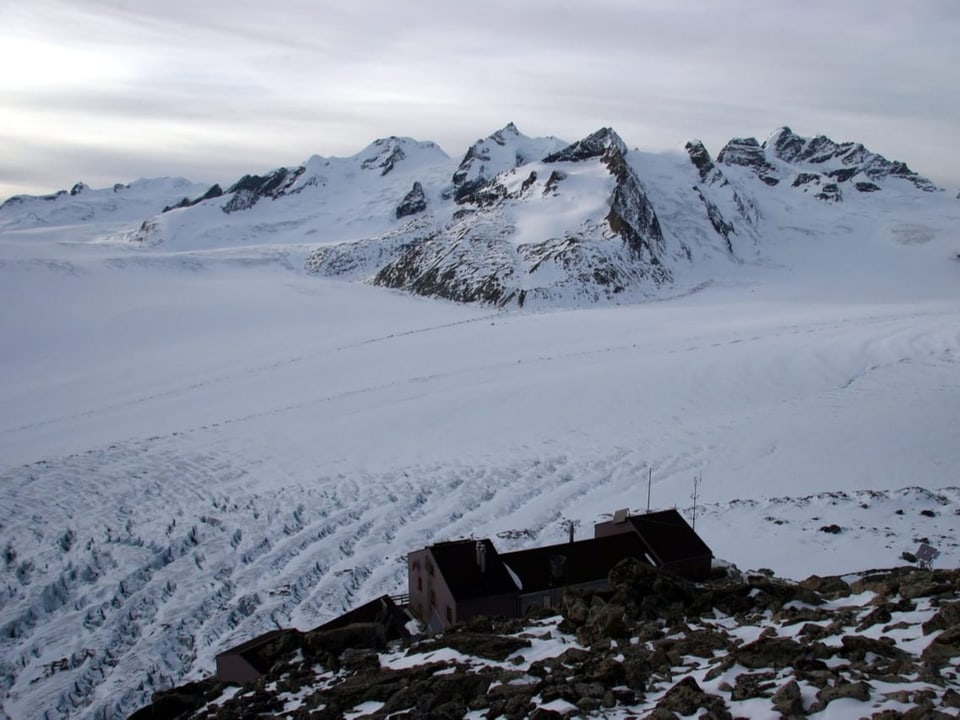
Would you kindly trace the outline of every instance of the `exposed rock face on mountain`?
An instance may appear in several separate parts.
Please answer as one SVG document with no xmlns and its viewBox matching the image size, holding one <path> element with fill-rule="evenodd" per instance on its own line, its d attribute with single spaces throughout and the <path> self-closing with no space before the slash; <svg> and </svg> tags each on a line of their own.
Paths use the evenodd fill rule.
<svg viewBox="0 0 960 720">
<path fill-rule="evenodd" d="M 567 152 L 545 158 L 544 162 L 557 162 L 587 160 L 596 156 L 593 152 L 601 147 L 600 160 L 617 180 L 610 202 L 610 211 L 605 219 L 611 230 L 619 235 L 639 260 L 647 258 L 651 264 L 658 265 L 665 250 L 663 234 L 655 211 L 638 176 L 628 163 L 625 156 L 626 146 L 617 134 L 607 128 L 568 148 Z M 660 280 L 669 280 L 669 275 L 665 273 Z"/>
<path fill-rule="evenodd" d="M 762 148 L 755 138 L 737 138 L 729 142 L 718 154 L 718 160 L 721 164 L 742 166 L 750 169 L 766 184 L 772 186 L 776 185 L 781 181 L 776 176 L 776 169 L 767 161 Z"/>
<path fill-rule="evenodd" d="M 758 220 L 758 213 L 754 204 L 750 200 L 745 200 L 730 183 L 716 164 L 703 144 L 697 140 L 686 143 L 685 148 L 700 177 L 701 184 L 693 188 L 705 209 L 709 220 L 716 233 L 723 238 L 727 251 L 735 256 L 734 235 L 748 236 L 754 229 Z M 735 208 L 736 217 L 727 218 L 721 209 L 721 205 Z M 741 232 L 737 232 L 737 222 L 743 225 Z"/>
<path fill-rule="evenodd" d="M 551 154 L 542 159 L 547 163 L 564 162 L 575 162 L 606 155 L 610 151 L 614 151 L 623 156 L 627 151 L 627 147 L 621 138 L 611 128 L 603 128 L 581 140 L 574 143 L 557 152 Z"/>
<path fill-rule="evenodd" d="M 227 719 L 298 712 L 316 718 L 339 718 L 362 707 L 363 717 L 461 718 L 466 717 L 616 717 L 678 718 L 706 711 L 702 717 L 808 717 L 843 704 L 852 717 L 895 718 L 951 718 L 960 704 L 960 684 L 956 664 L 960 649 L 960 571 L 901 568 L 842 577 L 812 577 L 799 583 L 777 580 L 770 574 L 741 575 L 735 571 L 699 586 L 662 573 L 634 560 L 624 560 L 610 575 L 611 592 L 567 591 L 558 610 L 540 610 L 524 620 L 476 619 L 437 636 L 385 646 L 375 633 L 367 633 L 371 641 L 345 648 L 304 634 L 295 647 L 286 647 L 274 657 L 272 669 L 254 684 L 231 688 L 209 680 L 156 694 L 153 705 L 133 714 L 139 720 L 177 711 L 178 717 Z"/>
<path fill-rule="evenodd" d="M 867 193 L 882 190 L 877 183 L 889 179 L 899 179 L 910 183 L 918 189 L 929 192 L 939 190 L 932 182 L 912 171 L 903 162 L 894 162 L 868 150 L 862 144 L 850 142 L 837 143 L 825 136 L 806 138 L 797 135 L 787 126 L 774 132 L 762 145 L 754 138 L 741 138 L 730 141 L 718 155 L 718 162 L 724 165 L 746 167 L 767 185 L 774 186 L 786 180 L 791 187 L 800 189 L 825 202 L 836 203 L 843 201 L 843 186 L 847 185 L 858 192 Z"/>
<path fill-rule="evenodd" d="M 301 166 L 293 169 L 282 167 L 264 176 L 252 175 L 246 175 L 229 187 L 226 193 L 232 197 L 222 207 L 223 212 L 228 213 L 251 209 L 261 198 L 276 198 L 288 192 L 295 182 L 305 171 L 305 167 Z"/>
<path fill-rule="evenodd" d="M 543 138 L 530 138 L 520 132 L 512 122 L 485 138 L 477 140 L 467 151 L 452 177 L 454 189 L 453 196 L 456 202 L 464 202 L 498 174 L 540 159 L 564 145 L 563 141 L 551 137 Z"/>
<path fill-rule="evenodd" d="M 911 170 L 903 162 L 891 161 L 866 149 L 862 144 L 851 142 L 837 143 L 823 135 L 812 138 L 804 138 L 795 134 L 789 127 L 782 127 L 768 138 L 763 147 L 770 155 L 794 166 L 819 166 L 823 168 L 822 175 L 844 184 L 854 178 L 869 185 L 857 189 L 865 193 L 879 188 L 873 183 L 890 178 L 899 178 L 911 183 L 920 190 L 931 192 L 938 190 L 935 184 Z"/>
<path fill-rule="evenodd" d="M 214 184 L 202 195 L 194 199 L 184 198 L 177 204 L 165 207 L 162 212 L 166 213 L 172 210 L 195 206 L 204 201 L 214 199 L 220 197 L 224 194 L 219 184 Z"/>
<path fill-rule="evenodd" d="M 422 212 L 427 209 L 427 199 L 420 181 L 415 181 L 412 188 L 397 207 L 396 214 L 397 219 L 399 219 Z"/>
<path fill-rule="evenodd" d="M 357 166 L 361 171 L 373 172 L 382 177 L 389 175 L 412 154 L 432 153 L 446 159 L 445 155 L 434 143 L 414 141 L 410 139 L 391 136 L 377 140 L 356 156 L 344 159 L 328 159 L 315 156 L 303 165 L 293 168 L 282 167 L 263 176 L 246 175 L 227 189 L 225 194 L 232 197 L 222 206 L 223 213 L 232 213 L 250 209 L 263 198 L 274 199 L 299 193 L 310 187 L 326 185 L 325 168 L 330 168 L 332 163 Z"/>
<path fill-rule="evenodd" d="M 380 176 L 385 176 L 394 170 L 400 162 L 406 159 L 411 145 L 420 150 L 431 150 L 443 154 L 433 142 L 417 142 L 406 138 L 392 137 L 375 140 L 365 151 L 360 154 L 360 167 L 365 170 L 379 170 Z"/>
</svg>

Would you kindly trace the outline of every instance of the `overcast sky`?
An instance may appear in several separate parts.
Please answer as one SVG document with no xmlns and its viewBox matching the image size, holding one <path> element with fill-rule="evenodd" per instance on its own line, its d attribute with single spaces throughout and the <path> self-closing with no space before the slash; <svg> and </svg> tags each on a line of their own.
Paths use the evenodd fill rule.
<svg viewBox="0 0 960 720">
<path fill-rule="evenodd" d="M 50 192 L 81 180 L 97 187 L 144 177 L 179 175 L 201 182 L 230 182 L 243 174 L 301 162 L 311 155 L 352 155 L 378 136 L 401 135 L 434 141 L 458 158 L 472 142 L 512 121 L 527 135 L 554 135 L 572 141 L 602 126 L 614 126 L 630 147 L 665 151 L 697 136 L 714 155 L 731 136 L 764 137 L 783 124 L 804 135 L 826 134 L 837 140 L 856 140 L 956 191 L 960 184 L 960 4 L 957 0 L 590 0 L 492 0 L 467 4 L 453 0 L 233 0 L 224 3 L 177 0 L 5 0 L 0 11 L 0 198 L 19 192 Z"/>
</svg>

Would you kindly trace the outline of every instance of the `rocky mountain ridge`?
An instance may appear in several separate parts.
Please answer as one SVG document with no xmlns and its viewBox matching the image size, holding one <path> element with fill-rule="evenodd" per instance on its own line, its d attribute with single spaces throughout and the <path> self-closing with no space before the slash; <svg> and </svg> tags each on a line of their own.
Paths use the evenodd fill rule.
<svg viewBox="0 0 960 720">
<path fill-rule="evenodd" d="M 274 667 L 254 684 L 230 687 L 208 680 L 155 695 L 153 704 L 132 716 L 222 719 L 256 716 L 300 718 L 532 718 L 593 717 L 671 720 L 694 715 L 701 718 L 816 718 L 830 706 L 833 717 L 861 717 L 879 720 L 956 718 L 960 708 L 960 571 L 903 567 L 840 577 L 812 577 L 797 583 L 777 579 L 768 571 L 745 575 L 732 568 L 722 569 L 714 580 L 698 586 L 627 559 L 610 573 L 612 592 L 567 591 L 559 611 L 542 610 L 523 620 L 475 619 L 439 636 L 387 644 L 376 626 L 353 626 L 342 630 L 308 633 L 275 649 Z"/>
</svg>

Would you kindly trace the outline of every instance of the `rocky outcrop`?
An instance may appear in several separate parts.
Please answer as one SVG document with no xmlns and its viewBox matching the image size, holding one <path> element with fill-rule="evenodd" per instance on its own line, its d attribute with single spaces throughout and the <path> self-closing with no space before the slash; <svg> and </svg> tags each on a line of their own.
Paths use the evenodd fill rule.
<svg viewBox="0 0 960 720">
<path fill-rule="evenodd" d="M 551 162 L 550 157 L 582 160 L 597 156 L 592 154 L 602 148 L 599 157 L 608 170 L 617 180 L 610 202 L 610 210 L 605 220 L 613 232 L 619 235 L 638 259 L 647 260 L 654 267 L 660 266 L 665 249 L 663 233 L 655 211 L 639 178 L 625 158 L 626 146 L 617 134 L 608 129 L 603 129 L 554 156 L 547 157 L 544 162 Z M 664 269 L 657 275 L 660 282 L 669 280 L 669 272 Z"/>
<path fill-rule="evenodd" d="M 777 175 L 775 167 L 767 161 L 763 149 L 756 139 L 752 138 L 736 138 L 728 142 L 716 157 L 718 162 L 725 165 L 746 167 L 752 171 L 768 186 L 775 186 L 781 181 Z"/>
<path fill-rule="evenodd" d="M 726 179 L 722 175 L 716 166 L 706 148 L 700 140 L 692 140 L 687 142 L 684 146 L 694 166 L 697 168 L 701 181 L 711 184 L 721 183 L 725 183 Z"/>
<path fill-rule="evenodd" d="M 823 135 L 807 138 L 796 135 L 788 126 L 775 131 L 763 145 L 763 149 L 778 159 L 795 166 L 824 166 L 830 168 L 823 173 L 842 184 L 856 177 L 861 182 L 875 183 L 891 178 L 907 181 L 920 190 L 931 192 L 939 189 L 934 183 L 911 170 L 905 163 L 889 160 L 865 148 L 862 144 L 851 142 L 837 143 Z"/>
<path fill-rule="evenodd" d="M 301 166 L 293 169 L 282 167 L 264 176 L 254 175 L 246 175 L 228 188 L 225 194 L 232 196 L 221 208 L 225 214 L 250 209 L 263 198 L 276 198 L 284 194 L 303 173 L 305 168 Z"/>
<path fill-rule="evenodd" d="M 607 155 L 609 151 L 613 151 L 621 156 L 625 155 L 627 151 L 626 145 L 616 132 L 609 128 L 602 128 L 583 139 L 543 158 L 543 162 L 547 163 L 566 162 L 576 162 Z"/>
<path fill-rule="evenodd" d="M 418 294 L 467 303 L 476 302 L 502 306 L 510 300 L 508 290 L 516 273 L 516 265 L 509 247 L 503 240 L 495 235 L 487 237 L 473 231 L 472 226 L 462 226 L 453 229 L 454 235 L 440 234 L 427 237 L 413 243 L 399 258 L 383 267 L 374 278 L 374 284 L 406 290 Z"/>
<path fill-rule="evenodd" d="M 415 181 L 411 190 L 406 194 L 397 207 L 396 212 L 396 218 L 399 219 L 425 211 L 427 208 L 427 199 L 420 181 Z"/>
<path fill-rule="evenodd" d="M 731 236 L 735 233 L 735 228 L 733 224 L 726 220 L 718 207 L 706 197 L 700 188 L 696 187 L 694 189 L 706 209 L 708 219 L 714 229 L 724 240 L 727 250 L 730 254 L 734 254 L 734 249 Z"/>
<path fill-rule="evenodd" d="M 515 124 L 511 122 L 504 127 L 485 138 L 479 139 L 468 149 L 452 177 L 453 188 L 452 194 L 456 203 L 478 202 L 477 194 L 489 182 L 501 173 L 541 159 L 563 145 L 562 141 L 552 137 L 538 138 L 531 138 L 521 133 Z"/>
<path fill-rule="evenodd" d="M 219 184 L 215 184 L 199 197 L 192 199 L 184 197 L 179 203 L 164 207 L 162 212 L 165 213 L 175 209 L 180 209 L 196 205 L 204 201 L 220 197 L 224 194 Z"/>
<path fill-rule="evenodd" d="M 840 202 L 842 199 L 842 193 L 837 183 L 827 183 L 821 186 L 820 192 L 815 195 L 816 198 L 828 202 Z"/>
<path fill-rule="evenodd" d="M 742 195 L 732 186 L 719 167 L 715 164 L 705 146 L 697 140 L 686 143 L 685 148 L 700 177 L 701 183 L 693 188 L 704 208 L 711 225 L 717 234 L 721 237 L 728 252 L 735 256 L 734 235 L 747 236 L 752 232 L 758 219 L 758 214 L 753 203 L 744 199 Z M 736 222 L 743 225 L 743 229 L 738 233 L 737 226 L 733 219 L 727 217 L 721 209 L 720 203 L 735 209 Z"/>
</svg>

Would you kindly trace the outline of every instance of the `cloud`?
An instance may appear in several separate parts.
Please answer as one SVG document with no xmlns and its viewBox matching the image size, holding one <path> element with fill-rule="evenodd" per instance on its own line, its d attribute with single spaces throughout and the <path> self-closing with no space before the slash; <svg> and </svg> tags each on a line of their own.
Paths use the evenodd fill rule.
<svg viewBox="0 0 960 720">
<path fill-rule="evenodd" d="M 0 77 L 0 119 L 6 155 L 30 156 L 0 189 L 49 189 L 48 178 L 62 167 L 62 186 L 78 175 L 80 158 L 100 159 L 91 171 L 112 181 L 126 181 L 134 162 L 144 162 L 133 175 L 168 174 L 171 158 L 185 161 L 179 174 L 221 178 L 248 162 L 251 168 L 297 162 L 311 154 L 352 154 L 380 135 L 399 134 L 434 140 L 455 156 L 471 142 L 513 119 L 526 132 L 575 139 L 603 125 L 613 125 L 630 144 L 653 150 L 676 147 L 697 136 L 715 153 L 730 136 L 765 135 L 784 123 L 801 132 L 857 140 L 942 182 L 959 183 L 960 91 L 953 76 L 960 61 L 960 15 L 953 0 L 924 2 L 771 3 L 766 0 L 645 2 L 634 0 L 456 3 L 437 0 L 333 2 L 235 0 L 228 5 L 171 0 L 162 4 L 98 0 L 35 0 L 0 10 L 0 63 L 16 70 Z"/>
</svg>

